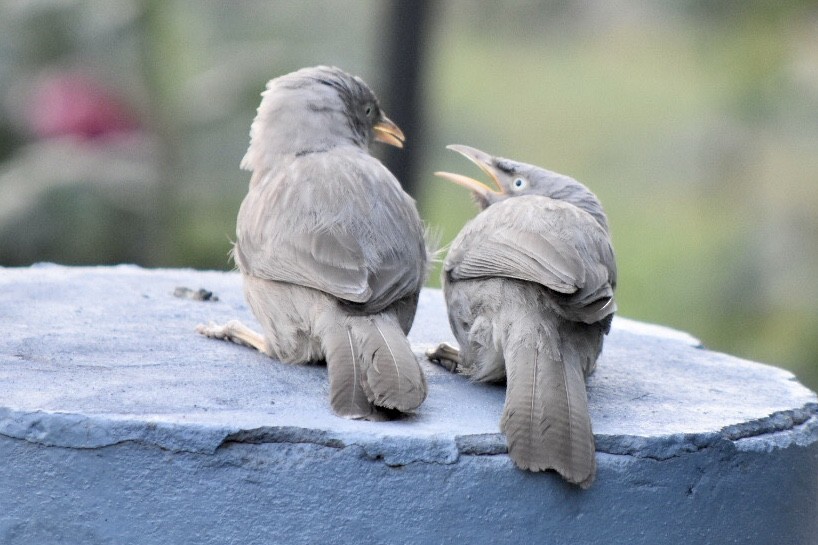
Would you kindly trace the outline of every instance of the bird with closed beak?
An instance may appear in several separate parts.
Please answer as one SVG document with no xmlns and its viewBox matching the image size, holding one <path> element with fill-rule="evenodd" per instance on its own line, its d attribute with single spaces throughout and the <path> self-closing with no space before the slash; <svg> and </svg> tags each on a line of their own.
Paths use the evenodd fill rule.
<svg viewBox="0 0 818 545">
<path fill-rule="evenodd" d="M 528 164 L 492 156 L 469 146 L 453 145 L 448 147 L 471 160 L 491 178 L 496 188 L 459 174 L 440 172 L 436 175 L 470 189 L 482 211 L 463 228 L 451 245 L 443 270 L 443 284 L 450 324 L 461 349 L 443 343 L 427 356 L 478 381 L 506 381 L 506 396 L 500 426 L 507 439 L 509 455 L 519 468 L 535 471 L 555 470 L 566 480 L 587 489 L 596 475 L 595 446 L 590 420 L 585 379 L 593 371 L 615 313 L 616 266 L 605 213 L 595 194 L 574 179 Z"/>
<path fill-rule="evenodd" d="M 243 278 L 244 295 L 264 334 L 260 334 L 235 319 L 224 325 L 201 325 L 196 329 L 204 335 L 247 345 L 286 363 L 327 362 L 331 407 L 338 416 L 376 420 L 392 410 L 407 412 L 419 407 L 427 395 L 426 379 L 405 335 L 412 325 L 429 258 L 424 231 L 415 203 L 388 169 L 368 151 L 372 140 L 402 147 L 405 135 L 382 111 L 377 98 L 363 80 L 334 67 L 305 68 L 269 81 L 250 131 L 250 144 L 240 166 L 252 172 L 248 192 L 240 207 L 232 256 Z"/>
</svg>

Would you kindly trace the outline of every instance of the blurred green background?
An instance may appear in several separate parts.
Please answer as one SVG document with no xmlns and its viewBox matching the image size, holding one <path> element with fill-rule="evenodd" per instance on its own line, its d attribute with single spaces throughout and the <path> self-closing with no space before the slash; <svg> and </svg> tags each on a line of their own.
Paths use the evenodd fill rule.
<svg viewBox="0 0 818 545">
<path fill-rule="evenodd" d="M 407 38 L 406 60 L 387 53 L 399 30 L 424 14 L 396 10 L 398 0 L 204 2 L 189 0 L 5 0 L 0 13 L 0 265 L 15 266 L 41 261 L 75 264 L 137 263 L 141 265 L 230 269 L 227 252 L 249 176 L 238 168 L 260 93 L 268 79 L 307 65 L 335 64 L 366 79 L 391 115 L 406 66 L 418 69 L 418 104 L 405 151 L 417 160 L 410 185 L 427 223 L 448 243 L 475 211 L 467 193 L 430 175 L 437 169 L 478 175 L 475 168 L 443 146 L 457 142 L 568 174 L 595 190 L 608 211 L 620 270 L 618 298 L 621 315 L 689 330 L 708 347 L 789 368 L 807 385 L 818 390 L 818 5 L 814 2 L 745 0 L 614 0 L 424 1 L 425 24 Z M 434 270 L 429 285 L 440 285 Z"/>
</svg>

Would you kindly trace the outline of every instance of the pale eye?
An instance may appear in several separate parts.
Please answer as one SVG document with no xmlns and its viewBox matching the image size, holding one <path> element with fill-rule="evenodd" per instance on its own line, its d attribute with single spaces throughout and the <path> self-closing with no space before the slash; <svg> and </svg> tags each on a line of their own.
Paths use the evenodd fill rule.
<svg viewBox="0 0 818 545">
<path fill-rule="evenodd" d="M 512 188 L 516 190 L 520 190 L 525 188 L 527 184 L 526 180 L 522 178 L 517 178 L 513 180 L 512 184 Z"/>
</svg>

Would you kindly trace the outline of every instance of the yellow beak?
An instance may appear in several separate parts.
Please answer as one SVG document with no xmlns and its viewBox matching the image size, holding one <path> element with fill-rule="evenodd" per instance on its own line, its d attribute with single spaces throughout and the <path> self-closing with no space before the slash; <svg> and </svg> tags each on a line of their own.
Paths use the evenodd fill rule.
<svg viewBox="0 0 818 545">
<path fill-rule="evenodd" d="M 375 132 L 375 140 L 400 148 L 403 148 L 403 143 L 405 140 L 405 135 L 397 125 L 383 114 L 380 120 L 372 127 Z"/>
<path fill-rule="evenodd" d="M 497 189 L 496 190 L 477 180 L 469 177 L 458 174 L 446 172 L 434 172 L 435 175 L 464 187 L 481 195 L 485 195 L 489 193 L 499 194 L 502 193 L 502 188 L 492 164 L 492 156 L 475 148 L 463 145 L 450 145 L 446 148 L 457 152 L 464 156 L 475 164 L 490 177 Z"/>
</svg>

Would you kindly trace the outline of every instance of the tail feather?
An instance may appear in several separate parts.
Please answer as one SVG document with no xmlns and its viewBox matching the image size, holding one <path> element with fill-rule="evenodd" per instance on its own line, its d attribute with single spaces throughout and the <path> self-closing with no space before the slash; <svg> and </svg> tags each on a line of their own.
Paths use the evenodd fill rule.
<svg viewBox="0 0 818 545">
<path fill-rule="evenodd" d="M 389 315 L 380 314 L 357 319 L 357 329 L 361 339 L 361 352 L 360 356 L 364 391 L 368 392 L 368 399 L 377 406 L 404 411 L 409 411 L 418 407 L 426 399 L 427 387 L 425 377 L 406 337 L 397 321 Z"/>
<path fill-rule="evenodd" d="M 425 400 L 427 387 L 424 375 L 407 339 L 396 319 L 387 313 L 369 316 L 347 316 L 342 324 L 334 324 L 324 330 L 321 336 L 329 372 L 331 405 L 335 414 L 350 418 L 366 418 L 376 411 L 376 406 L 406 412 L 416 408 Z"/>
<path fill-rule="evenodd" d="M 333 411 L 340 416 L 348 418 L 366 418 L 374 412 L 374 408 L 363 388 L 361 377 L 362 372 L 359 359 L 359 350 L 356 346 L 358 342 L 353 335 L 351 326 L 336 329 L 333 334 L 323 335 L 323 340 L 328 369 L 330 388 L 330 400 Z"/>
<path fill-rule="evenodd" d="M 505 355 L 507 371 L 507 392 L 501 427 L 507 438 L 510 456 L 519 467 L 534 471 L 555 470 L 568 481 L 586 488 L 592 483 L 596 470 L 594 441 L 589 414 L 584 374 L 578 358 L 561 358 L 558 349 L 546 345 L 554 339 L 540 339 L 509 344 L 513 347 Z"/>
</svg>

